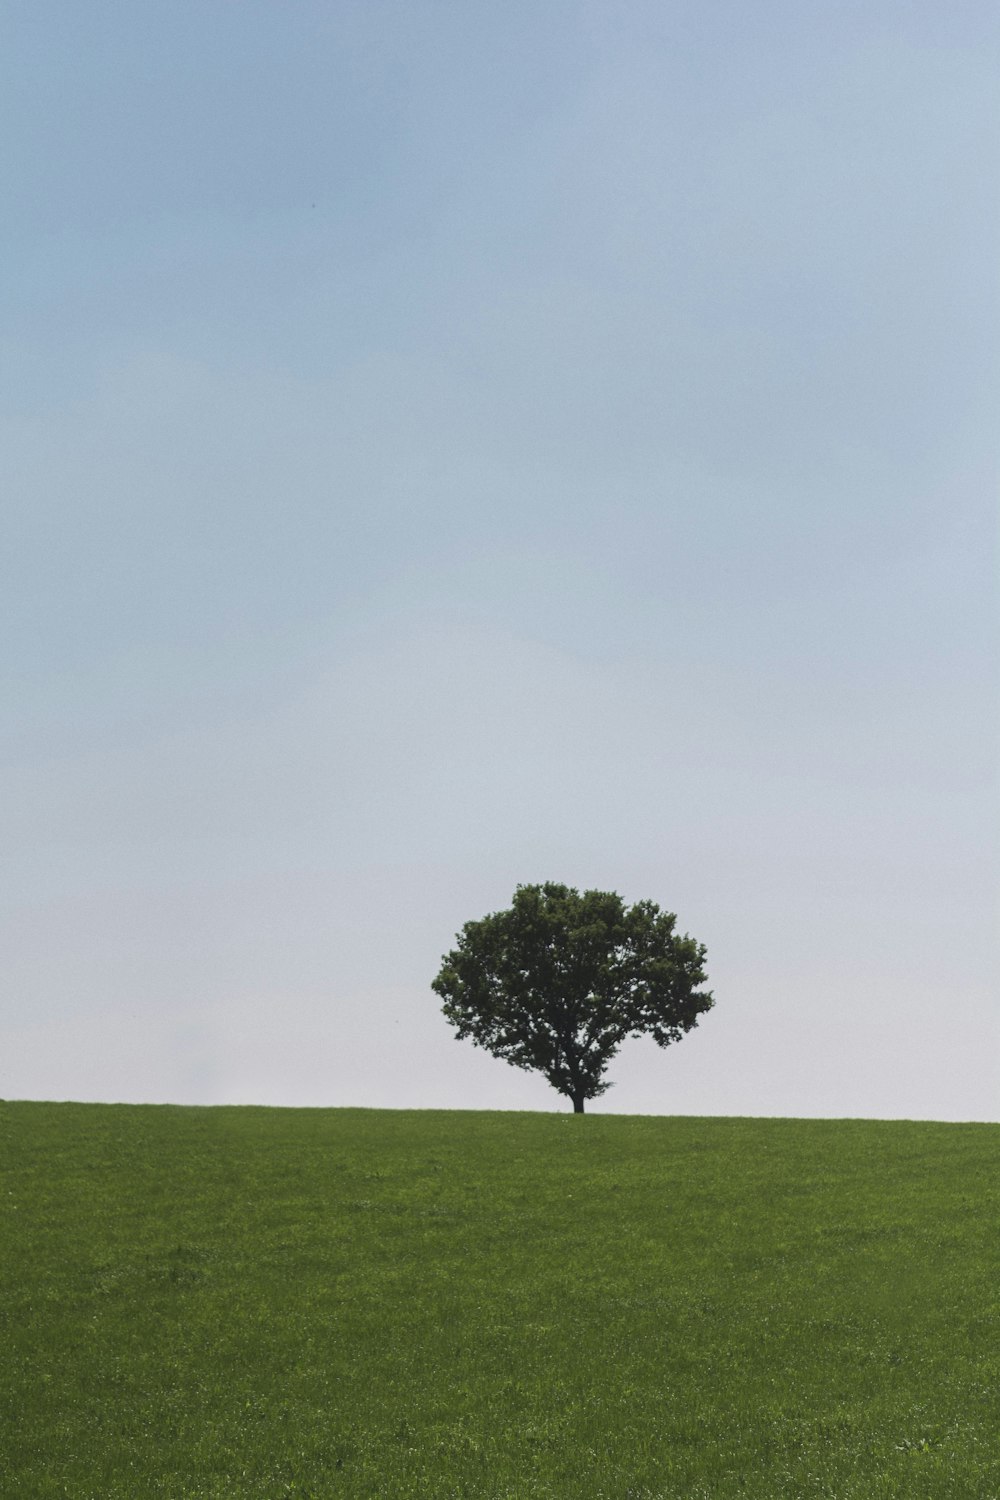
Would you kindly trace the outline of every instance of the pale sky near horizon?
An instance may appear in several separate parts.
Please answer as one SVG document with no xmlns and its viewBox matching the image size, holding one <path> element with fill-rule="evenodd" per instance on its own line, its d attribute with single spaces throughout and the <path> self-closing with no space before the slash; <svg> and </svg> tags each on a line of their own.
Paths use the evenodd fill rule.
<svg viewBox="0 0 1000 1500">
<path fill-rule="evenodd" d="M 551 1088 L 454 1039 L 428 986 L 462 922 L 507 905 L 517 883 L 550 879 L 655 900 L 705 945 L 716 1007 L 679 1046 L 626 1043 L 595 1111 L 1000 1120 L 1000 1009 L 997 997 L 997 401 L 1000 371 L 1000 14 L 984 0 L 760 0 L 300 2 L 5 3 L 2 7 L 2 633 L 3 983 L 0 1097 L 564 1110 Z"/>
</svg>

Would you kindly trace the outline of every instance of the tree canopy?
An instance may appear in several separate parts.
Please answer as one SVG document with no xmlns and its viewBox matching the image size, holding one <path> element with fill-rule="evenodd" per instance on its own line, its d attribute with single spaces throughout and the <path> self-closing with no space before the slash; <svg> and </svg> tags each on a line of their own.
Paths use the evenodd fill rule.
<svg viewBox="0 0 1000 1500">
<path fill-rule="evenodd" d="M 680 1039 L 714 1003 L 711 992 L 703 989 L 705 948 L 690 937 L 675 935 L 676 916 L 645 900 L 628 907 L 617 893 L 577 889 L 549 882 L 517 887 L 511 907 L 465 924 L 432 985 L 459 1040 L 465 1038 L 518 1068 L 540 1071 L 557 1091 L 572 1100 L 575 1113 L 584 1112 L 584 1101 L 603 1094 L 610 1085 L 602 1076 L 626 1037 L 649 1035 L 662 1047 Z"/>
</svg>

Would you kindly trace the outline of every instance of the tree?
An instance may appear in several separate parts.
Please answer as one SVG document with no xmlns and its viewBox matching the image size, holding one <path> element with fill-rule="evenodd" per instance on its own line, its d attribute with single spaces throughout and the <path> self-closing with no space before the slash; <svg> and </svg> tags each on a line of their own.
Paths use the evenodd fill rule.
<svg viewBox="0 0 1000 1500">
<path fill-rule="evenodd" d="M 584 1100 L 602 1095 L 610 1085 L 601 1076 L 627 1036 L 650 1035 L 662 1048 L 681 1038 L 714 1003 L 710 992 L 697 988 L 704 983 L 704 946 L 674 932 L 676 917 L 647 900 L 628 907 L 617 893 L 575 889 L 551 882 L 539 885 L 518 885 L 510 908 L 464 924 L 431 987 L 444 1001 L 443 1014 L 464 1038 L 517 1067 L 541 1072 L 555 1089 L 572 1100 L 575 1113 L 584 1113 Z"/>
</svg>

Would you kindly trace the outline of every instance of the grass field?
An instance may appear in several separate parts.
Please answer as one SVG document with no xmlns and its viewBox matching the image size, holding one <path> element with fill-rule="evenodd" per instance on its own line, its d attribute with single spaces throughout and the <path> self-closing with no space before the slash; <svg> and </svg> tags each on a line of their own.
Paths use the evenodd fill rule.
<svg viewBox="0 0 1000 1500">
<path fill-rule="evenodd" d="M 229 1109 L 0 1103 L 0 1496 L 104 1500 L 254 1500 L 258 1497 L 488 1497 L 492 1500 L 726 1500 L 737 1496 L 990 1500 L 1000 1493 L 1000 1126 L 432 1112 Z"/>
</svg>

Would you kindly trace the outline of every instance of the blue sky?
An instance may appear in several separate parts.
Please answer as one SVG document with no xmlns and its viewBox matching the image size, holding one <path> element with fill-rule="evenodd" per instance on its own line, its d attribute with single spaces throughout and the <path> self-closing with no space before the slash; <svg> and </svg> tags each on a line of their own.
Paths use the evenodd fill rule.
<svg viewBox="0 0 1000 1500">
<path fill-rule="evenodd" d="M 546 1085 L 453 1041 L 428 984 L 461 922 L 507 904 L 517 882 L 552 879 L 658 901 L 707 946 L 717 1008 L 678 1048 L 626 1045 L 599 1108 L 616 1111 L 998 1118 L 1000 1060 L 996 983 L 996 475 L 999 21 L 987 4 L 725 4 L 113 4 L 8 4 L 0 74 L 5 230 L 0 376 L 3 470 L 2 640 L 5 1008 L 0 1091 L 8 1097 L 534 1108 L 562 1107 Z"/>
</svg>

